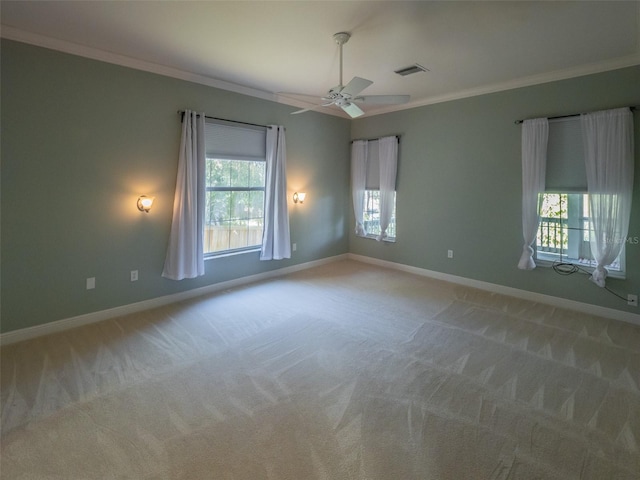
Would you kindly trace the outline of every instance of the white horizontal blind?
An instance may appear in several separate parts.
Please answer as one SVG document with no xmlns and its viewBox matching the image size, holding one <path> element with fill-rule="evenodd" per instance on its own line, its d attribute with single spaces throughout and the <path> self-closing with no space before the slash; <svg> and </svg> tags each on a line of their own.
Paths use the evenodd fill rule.
<svg viewBox="0 0 640 480">
<path fill-rule="evenodd" d="M 549 192 L 587 192 L 587 181 L 581 125 L 579 116 L 550 120 L 549 127 L 545 188 Z"/>
<path fill-rule="evenodd" d="M 207 158 L 213 158 L 234 160 L 265 161 L 266 155 L 266 128 L 262 127 L 254 127 L 207 120 L 205 127 L 205 146 Z"/>
</svg>

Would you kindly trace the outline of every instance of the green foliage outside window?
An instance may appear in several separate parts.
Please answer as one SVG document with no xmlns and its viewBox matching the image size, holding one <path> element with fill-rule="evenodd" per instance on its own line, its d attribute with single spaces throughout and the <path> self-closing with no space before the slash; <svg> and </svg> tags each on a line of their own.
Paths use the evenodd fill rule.
<svg viewBox="0 0 640 480">
<path fill-rule="evenodd" d="M 540 195 L 540 211 L 541 223 L 538 232 L 538 236 L 537 243 L 540 249 L 544 251 L 556 252 L 558 253 L 567 249 L 568 245 L 568 205 L 566 193 L 545 193 Z"/>
</svg>

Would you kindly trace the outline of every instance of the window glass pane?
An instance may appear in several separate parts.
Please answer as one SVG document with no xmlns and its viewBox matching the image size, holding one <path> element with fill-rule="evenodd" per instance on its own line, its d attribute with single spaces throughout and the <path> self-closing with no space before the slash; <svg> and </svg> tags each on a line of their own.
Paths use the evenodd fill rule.
<svg viewBox="0 0 640 480">
<path fill-rule="evenodd" d="M 540 223 L 537 235 L 536 248 L 539 258 L 556 261 L 567 262 L 582 266 L 595 267 L 596 263 L 591 252 L 590 240 L 593 233 L 593 228 L 589 216 L 589 194 L 557 193 L 546 193 L 541 195 Z M 622 271 L 621 259 L 624 253 L 624 246 L 621 254 L 608 269 Z"/>
<path fill-rule="evenodd" d="M 240 222 L 246 219 L 248 215 L 249 205 L 249 192 L 245 191 L 235 191 L 231 192 L 232 218 L 236 222 Z"/>
<path fill-rule="evenodd" d="M 250 170 L 248 186 L 253 187 L 265 187 L 265 176 L 266 162 L 248 162 Z"/>
<path fill-rule="evenodd" d="M 210 225 L 205 225 L 204 248 L 204 252 L 209 253 L 226 250 L 229 248 L 229 226 L 226 222 L 222 224 Z"/>
<path fill-rule="evenodd" d="M 227 249 L 229 242 L 230 194 L 230 192 L 208 191 L 206 194 L 205 219 L 204 252 L 208 253 Z"/>
<path fill-rule="evenodd" d="M 248 244 L 248 225 L 246 220 L 242 220 L 236 219 L 230 229 L 230 242 L 229 249 L 236 249 L 246 247 Z"/>
<path fill-rule="evenodd" d="M 587 194 L 583 194 L 583 227 L 584 231 L 583 236 L 583 242 L 590 242 L 591 227 L 591 223 L 589 219 L 590 215 L 589 210 L 589 198 Z"/>
<path fill-rule="evenodd" d="M 228 222 L 231 216 L 230 208 L 231 192 L 219 191 L 207 191 L 207 198 L 210 199 L 208 212 L 209 210 L 208 222 L 216 225 Z"/>
<path fill-rule="evenodd" d="M 394 204 L 394 208 L 393 210 L 391 219 L 387 229 L 387 233 L 388 237 L 395 238 L 396 236 L 396 229 L 395 208 L 395 202 Z"/>
<path fill-rule="evenodd" d="M 248 219 L 248 245 L 261 245 L 262 241 L 263 228 L 264 224 L 264 191 L 254 191 L 250 193 L 250 209 Z"/>
<path fill-rule="evenodd" d="M 264 197 L 265 161 L 255 161 L 209 158 L 207 162 L 207 185 L 205 216 L 205 253 L 214 253 L 243 248 L 259 246 L 262 240 L 264 209 Z"/>
<path fill-rule="evenodd" d="M 539 251 L 561 254 L 568 246 L 567 214 L 567 194 L 546 193 L 542 195 L 542 201 L 540 211 L 540 224 L 537 237 L 537 244 Z"/>
<path fill-rule="evenodd" d="M 365 194 L 364 213 L 363 217 L 365 230 L 368 234 L 377 235 L 380 233 L 379 215 L 379 191 L 375 190 L 366 190 Z"/>
<path fill-rule="evenodd" d="M 590 216 L 589 211 L 589 198 L 588 194 L 583 194 L 583 215 L 584 217 L 588 217 Z"/>
<path fill-rule="evenodd" d="M 551 193 L 542 194 L 541 216 L 545 217 L 560 218 L 567 218 L 567 194 Z"/>
<path fill-rule="evenodd" d="M 250 162 L 246 161 L 229 161 L 230 167 L 230 185 L 238 187 L 244 187 L 248 186 L 249 182 L 249 172 Z"/>
<path fill-rule="evenodd" d="M 380 222 L 380 190 L 365 190 L 365 198 L 363 216 L 363 222 L 367 235 L 377 236 L 381 233 Z M 391 238 L 396 238 L 396 224 L 395 195 L 391 219 L 387 229 L 387 236 Z"/>
<path fill-rule="evenodd" d="M 212 159 L 208 158 L 206 162 L 207 174 L 207 186 L 216 187 L 223 187 L 230 186 L 230 166 L 228 161 L 217 159 Z"/>
<path fill-rule="evenodd" d="M 253 221 L 253 224 L 258 224 L 262 225 L 264 214 L 264 191 L 253 191 L 249 193 L 249 214 L 248 218 Z"/>
</svg>

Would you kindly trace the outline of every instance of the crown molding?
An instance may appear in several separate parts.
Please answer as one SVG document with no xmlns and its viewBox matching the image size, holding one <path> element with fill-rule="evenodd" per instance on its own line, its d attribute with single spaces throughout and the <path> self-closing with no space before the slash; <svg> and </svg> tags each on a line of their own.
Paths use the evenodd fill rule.
<svg viewBox="0 0 640 480">
<path fill-rule="evenodd" d="M 239 85 L 203 75 L 190 72 L 102 50 L 75 43 L 49 37 L 8 26 L 2 25 L 0 36 L 7 39 L 29 44 L 70 54 L 140 70 L 165 76 L 184 80 L 267 100 L 275 101 L 273 93 Z"/>
<path fill-rule="evenodd" d="M 236 84 L 211 77 L 102 50 L 95 48 L 26 31 L 2 24 L 0 31 L 0 37 L 66 53 L 187 81 L 299 108 L 309 108 L 317 106 L 299 99 L 294 99 L 278 94 Z M 404 104 L 378 108 L 357 118 L 363 118 L 476 96 L 540 84 L 640 65 L 640 53 L 601 62 L 579 66 L 482 86 L 447 94 L 434 96 Z M 315 112 L 336 116 L 342 118 L 351 119 L 342 110 L 326 107 L 314 108 Z"/>
<path fill-rule="evenodd" d="M 289 99 L 274 93 L 240 85 L 211 77 L 182 70 L 95 48 L 26 31 L 2 24 L 0 31 L 0 37 L 15 41 L 108 63 L 191 82 L 283 104 L 301 108 L 309 108 L 315 105 L 299 100 Z M 341 111 L 325 108 L 321 108 L 314 111 L 345 118 L 350 118 Z"/>
<path fill-rule="evenodd" d="M 397 106 L 382 107 L 364 115 L 360 118 L 414 108 L 487 94 L 563 80 L 640 65 L 640 54 L 636 54 L 601 62 L 568 68 L 520 78 L 504 82 L 495 83 L 447 94 L 434 96 Z"/>
</svg>

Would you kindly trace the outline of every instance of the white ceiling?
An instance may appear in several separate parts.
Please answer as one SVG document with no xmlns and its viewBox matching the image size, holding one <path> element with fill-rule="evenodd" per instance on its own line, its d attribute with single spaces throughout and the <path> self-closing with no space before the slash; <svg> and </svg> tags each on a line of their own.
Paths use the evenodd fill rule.
<svg viewBox="0 0 640 480">
<path fill-rule="evenodd" d="M 0 6 L 3 37 L 147 70 L 299 106 L 308 105 L 273 93 L 297 92 L 320 97 L 339 82 L 339 51 L 331 36 L 344 30 L 353 36 L 344 47 L 344 84 L 356 75 L 375 82 L 362 93 L 369 95 L 411 94 L 411 103 L 400 106 L 363 106 L 368 115 L 580 75 L 640 64 L 640 1 L 479 1 L 473 2 L 451 1 L 138 1 L 1 1 Z M 399 76 L 393 71 L 418 62 L 431 71 L 406 77 Z M 343 116 L 343 112 L 333 106 L 330 113 Z"/>
</svg>

